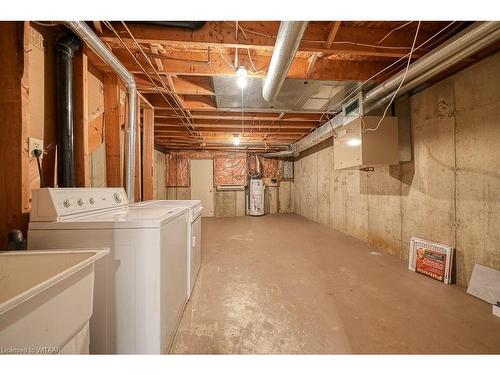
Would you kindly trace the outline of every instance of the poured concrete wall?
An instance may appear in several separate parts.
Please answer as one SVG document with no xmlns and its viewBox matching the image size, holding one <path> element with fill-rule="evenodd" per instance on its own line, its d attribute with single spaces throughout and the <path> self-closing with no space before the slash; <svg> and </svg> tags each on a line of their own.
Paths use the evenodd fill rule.
<svg viewBox="0 0 500 375">
<path fill-rule="evenodd" d="M 407 260 L 410 238 L 415 236 L 456 246 L 457 258 L 457 284 L 467 285 L 474 264 L 478 263 L 500 270 L 500 149 L 500 52 L 467 68 L 410 97 L 410 109 L 413 161 L 396 166 L 376 168 L 374 172 L 333 170 L 333 151 L 330 139 L 307 152 L 295 162 L 294 204 L 296 213 L 350 235 L 403 259 Z"/>
</svg>

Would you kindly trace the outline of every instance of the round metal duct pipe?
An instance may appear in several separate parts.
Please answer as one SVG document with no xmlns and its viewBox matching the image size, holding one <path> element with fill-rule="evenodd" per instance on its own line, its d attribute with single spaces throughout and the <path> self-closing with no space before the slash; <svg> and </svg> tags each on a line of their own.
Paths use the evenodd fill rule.
<svg viewBox="0 0 500 375">
<path fill-rule="evenodd" d="M 479 41 L 484 37 L 497 31 L 500 27 L 500 22 L 477 22 L 467 28 L 436 49 L 430 52 L 420 59 L 411 65 L 406 77 L 406 81 L 409 82 L 418 77 L 422 76 L 427 70 L 443 62 L 451 66 L 450 59 L 456 54 L 471 45 Z M 369 92 L 363 97 L 366 103 L 375 101 L 394 91 L 399 85 L 404 75 L 404 71 L 393 76 Z"/>
<path fill-rule="evenodd" d="M 407 81 L 400 89 L 397 96 L 400 96 L 406 93 L 424 83 L 433 77 L 439 74 L 460 61 L 478 52 L 484 48 L 500 39 L 500 23 L 496 23 L 499 25 L 496 30 L 487 34 L 482 38 L 473 43 L 470 44 L 461 50 L 440 63 L 431 67 L 422 74 L 410 81 Z M 366 113 L 389 102 L 394 94 L 390 92 L 372 104 L 366 107 Z"/>
<path fill-rule="evenodd" d="M 294 151 L 288 150 L 286 151 L 273 152 L 262 154 L 260 155 L 263 157 L 267 157 L 271 158 L 280 157 L 289 157 L 294 156 Z"/>
<path fill-rule="evenodd" d="M 125 67 L 120 61 L 108 48 L 84 21 L 66 21 L 65 24 L 76 34 L 124 80 L 127 86 L 129 96 L 128 115 L 128 144 L 126 158 L 126 167 L 125 188 L 130 202 L 134 201 L 135 156 L 135 139 L 137 115 L 137 90 L 134 77 Z"/>
<path fill-rule="evenodd" d="M 56 112 L 58 140 L 58 155 L 57 159 L 58 179 L 58 183 L 59 187 L 75 187 L 74 162 L 74 130 L 73 113 L 74 109 L 73 102 L 73 59 L 80 46 L 80 40 L 72 33 L 66 32 L 57 39 L 56 46 Z"/>
<path fill-rule="evenodd" d="M 500 22 L 476 22 L 468 28 L 423 57 L 416 62 L 410 65 L 405 83 L 397 94 L 402 95 L 447 69 L 461 60 L 477 52 L 498 40 L 500 36 Z M 388 102 L 394 94 L 394 91 L 400 83 L 404 72 L 390 78 L 366 94 L 363 105 L 366 113 Z M 313 146 L 332 134 L 333 129 L 343 125 L 343 115 L 339 114 L 322 125 L 305 137 L 296 142 L 292 146 L 298 153 Z M 449 50 L 453 45 L 453 53 Z M 418 66 L 418 74 L 414 73 Z"/>
<path fill-rule="evenodd" d="M 265 82 L 263 88 L 263 97 L 267 102 L 271 102 L 277 97 L 287 75 L 299 46 L 301 40 L 308 23 L 307 21 L 281 21 L 273 53 Z"/>
</svg>

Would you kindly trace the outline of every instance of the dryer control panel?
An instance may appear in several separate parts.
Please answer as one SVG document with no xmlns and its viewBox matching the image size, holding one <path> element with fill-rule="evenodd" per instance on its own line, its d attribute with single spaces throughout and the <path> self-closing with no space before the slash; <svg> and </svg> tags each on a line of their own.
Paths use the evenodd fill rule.
<svg viewBox="0 0 500 375">
<path fill-rule="evenodd" d="M 30 215 L 30 221 L 63 221 L 65 218 L 92 213 L 94 214 L 100 211 L 104 212 L 115 208 L 126 207 L 129 203 L 127 196 L 123 188 L 42 188 L 32 191 L 32 209 Z"/>
</svg>

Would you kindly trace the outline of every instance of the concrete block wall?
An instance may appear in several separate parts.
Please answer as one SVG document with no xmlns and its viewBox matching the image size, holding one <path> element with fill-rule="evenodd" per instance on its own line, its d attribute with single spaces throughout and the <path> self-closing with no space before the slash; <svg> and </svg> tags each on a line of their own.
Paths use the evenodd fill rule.
<svg viewBox="0 0 500 375">
<path fill-rule="evenodd" d="M 295 162 L 294 209 L 296 213 L 357 238 L 377 248 L 407 260 L 410 237 L 415 236 L 455 246 L 457 252 L 456 267 L 458 284 L 466 287 L 475 262 L 500 270 L 500 53 L 496 53 L 410 97 L 411 129 L 413 161 L 396 166 L 378 167 L 372 172 L 333 170 L 333 151 L 330 139 L 306 152 Z"/>
</svg>

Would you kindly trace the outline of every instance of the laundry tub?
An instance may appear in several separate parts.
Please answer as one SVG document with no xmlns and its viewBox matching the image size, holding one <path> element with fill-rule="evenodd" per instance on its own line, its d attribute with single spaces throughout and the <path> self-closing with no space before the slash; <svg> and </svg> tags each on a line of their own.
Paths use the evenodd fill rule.
<svg viewBox="0 0 500 375">
<path fill-rule="evenodd" d="M 93 250 L 39 251 L 12 251 L 0 252 L 0 354 L 85 354 L 89 352 L 89 320 L 92 314 L 93 305 L 94 265 L 96 261 L 109 253 L 109 249 L 91 249 Z"/>
</svg>

